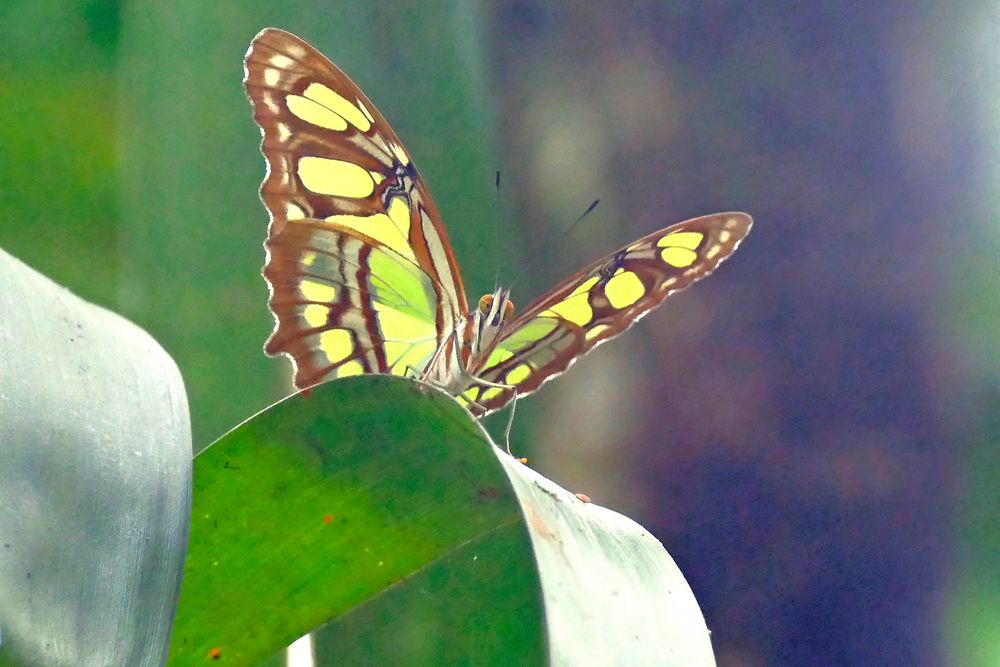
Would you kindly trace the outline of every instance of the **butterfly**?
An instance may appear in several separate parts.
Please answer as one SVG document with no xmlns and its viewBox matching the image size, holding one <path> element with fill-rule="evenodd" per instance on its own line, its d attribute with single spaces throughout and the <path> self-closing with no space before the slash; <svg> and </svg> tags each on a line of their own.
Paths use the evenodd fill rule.
<svg viewBox="0 0 1000 667">
<path fill-rule="evenodd" d="M 530 394 L 596 346 L 621 333 L 667 297 L 706 276 L 735 251 L 752 226 L 751 216 L 736 211 L 693 218 L 643 237 L 573 274 L 516 315 L 507 287 L 483 296 L 470 312 L 460 271 L 438 210 L 403 143 L 368 98 L 338 67 L 305 41 L 280 29 L 266 28 L 253 39 L 245 58 L 245 86 L 263 137 L 261 147 L 268 168 L 259 192 L 270 217 L 263 274 L 270 288 L 269 305 L 276 323 L 264 349 L 270 355 L 286 354 L 294 364 L 294 384 L 302 389 L 328 379 L 371 373 L 414 376 L 450 392 L 477 417 L 498 410 L 517 397 Z"/>
</svg>

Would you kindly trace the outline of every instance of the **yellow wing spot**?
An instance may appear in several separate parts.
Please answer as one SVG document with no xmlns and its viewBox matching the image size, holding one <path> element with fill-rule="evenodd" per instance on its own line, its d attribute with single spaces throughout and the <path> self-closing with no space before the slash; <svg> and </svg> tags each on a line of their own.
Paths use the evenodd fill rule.
<svg viewBox="0 0 1000 667">
<path fill-rule="evenodd" d="M 505 380 L 506 384 L 516 385 L 528 378 L 532 374 L 532 369 L 528 364 L 524 363 L 517 366 L 507 373 Z"/>
<path fill-rule="evenodd" d="M 484 367 L 491 367 L 500 363 L 513 356 L 512 352 L 510 350 L 500 347 L 498 347 L 493 350 Z"/>
<path fill-rule="evenodd" d="M 347 330 L 338 328 L 322 332 L 319 337 L 319 346 L 322 351 L 327 357 L 331 363 L 335 363 L 344 359 L 350 356 L 353 350 L 353 345 L 351 335 Z"/>
<path fill-rule="evenodd" d="M 705 258 L 710 260 L 713 259 L 722 252 L 723 248 L 721 244 L 711 246 L 704 251 L 703 254 Z"/>
<path fill-rule="evenodd" d="M 324 327 L 328 323 L 329 313 L 329 307 L 319 304 L 308 304 L 304 307 L 302 315 L 309 327 L 314 328 Z"/>
<path fill-rule="evenodd" d="M 285 45 L 285 51 L 293 57 L 300 60 L 306 57 L 308 51 L 299 44 L 290 43 Z"/>
<path fill-rule="evenodd" d="M 365 198 L 373 193 L 375 184 L 368 171 L 356 164 L 347 161 L 307 156 L 299 158 L 297 173 L 304 186 L 315 193 L 352 198 Z"/>
<path fill-rule="evenodd" d="M 304 92 L 304 96 L 322 105 L 331 111 L 337 114 L 361 131 L 366 133 L 371 127 L 372 123 L 366 115 L 356 106 L 340 95 L 323 84 L 317 83 L 311 83 Z"/>
<path fill-rule="evenodd" d="M 571 298 L 575 296 L 582 295 L 589 293 L 590 289 L 598 282 L 599 278 L 598 276 L 593 276 L 580 284 L 567 298 Z"/>
<path fill-rule="evenodd" d="M 345 363 L 336 369 L 336 374 L 338 378 L 360 375 L 364 374 L 364 368 L 360 361 L 354 359 Z"/>
<path fill-rule="evenodd" d="M 302 256 L 302 264 L 307 267 L 311 267 L 315 262 L 317 258 L 317 253 L 313 251 L 306 251 Z"/>
<path fill-rule="evenodd" d="M 731 232 L 727 230 L 720 230 L 717 234 L 719 242 L 723 244 L 727 242 L 732 236 Z"/>
<path fill-rule="evenodd" d="M 549 314 L 542 313 L 537 317 L 532 319 L 521 326 L 501 343 L 496 350 L 502 350 L 507 353 L 504 359 L 511 356 L 510 352 L 518 351 L 532 345 L 536 342 L 545 338 L 559 327 L 559 323 Z M 500 363 L 503 359 L 498 359 L 496 363 Z"/>
<path fill-rule="evenodd" d="M 461 399 L 468 403 L 474 401 L 478 392 L 478 387 L 472 387 L 456 397 L 456 398 Z"/>
<path fill-rule="evenodd" d="M 659 291 L 666 291 L 672 288 L 673 286 L 678 280 L 677 276 L 672 276 L 667 278 L 660 283 L 658 287 Z"/>
<path fill-rule="evenodd" d="M 599 324 L 587 329 L 585 334 L 585 338 L 588 342 L 593 340 L 600 336 L 603 332 L 610 328 L 608 325 L 603 324 Z"/>
<path fill-rule="evenodd" d="M 358 99 L 358 107 L 370 122 L 374 124 L 375 121 L 373 116 L 370 112 L 365 105 L 362 100 Z"/>
<path fill-rule="evenodd" d="M 584 325 L 592 319 L 593 313 L 587 297 L 590 289 L 599 281 L 599 276 L 593 276 L 580 285 L 568 296 L 562 301 L 555 304 L 539 315 L 560 317 L 580 326 Z"/>
<path fill-rule="evenodd" d="M 376 130 L 372 133 L 370 137 L 371 141 L 383 151 L 389 154 L 390 149 L 388 144 L 383 136 Z"/>
<path fill-rule="evenodd" d="M 336 131 L 345 131 L 348 127 L 348 123 L 342 116 L 335 113 L 326 107 L 311 99 L 294 95 L 287 95 L 286 104 L 290 112 L 298 118 L 313 125 Z"/>
<path fill-rule="evenodd" d="M 503 389 L 496 387 L 490 387 L 484 391 L 480 399 L 482 402 L 488 401 L 498 396 L 502 393 Z"/>
<path fill-rule="evenodd" d="M 284 70 L 288 69 L 295 64 L 294 60 L 282 54 L 275 54 L 270 57 L 269 61 L 271 65 L 280 70 Z"/>
<path fill-rule="evenodd" d="M 402 165 L 408 165 L 410 161 L 410 158 L 402 147 L 396 143 L 390 143 L 390 148 Z"/>
<path fill-rule="evenodd" d="M 684 232 L 677 232 L 669 234 L 657 240 L 657 247 L 676 247 L 685 248 L 689 250 L 695 250 L 704 238 L 704 234 L 697 232 L 688 231 Z"/>
<path fill-rule="evenodd" d="M 311 280 L 304 280 L 299 284 L 299 289 L 303 297 L 307 300 L 322 303 L 328 303 L 333 302 L 336 298 L 336 291 L 333 286 Z"/>
<path fill-rule="evenodd" d="M 679 247 L 665 247 L 661 252 L 661 257 L 663 261 L 672 266 L 679 268 L 684 268 L 693 264 L 697 258 L 697 254 L 691 250 Z"/>
<path fill-rule="evenodd" d="M 383 213 L 366 216 L 343 214 L 328 216 L 325 221 L 357 231 L 384 244 L 405 257 L 415 258 L 414 252 L 407 239 L 404 231 L 400 229 L 396 206 L 397 201 L 408 211 L 407 207 L 397 198 L 390 207 L 390 216 Z M 408 214 L 405 219 L 408 226 Z M 389 217 L 397 214 L 397 218 Z"/>
<path fill-rule="evenodd" d="M 411 222 L 410 207 L 404 199 L 399 197 L 394 197 L 391 202 L 387 212 L 389 217 L 399 232 L 399 236 L 403 239 L 409 251 L 401 254 L 406 254 L 413 255 L 412 250 L 409 250 L 409 235 Z"/>
<path fill-rule="evenodd" d="M 280 82 L 281 76 L 281 72 L 278 70 L 269 68 L 264 70 L 263 76 L 265 84 L 270 87 L 275 87 Z"/>
<path fill-rule="evenodd" d="M 645 292 L 645 286 L 634 272 L 619 270 L 609 280 L 604 287 L 605 295 L 613 308 L 622 309 L 632 305 L 642 297 Z"/>
<path fill-rule="evenodd" d="M 298 220 L 306 217 L 305 211 L 295 203 L 289 202 L 285 202 L 285 220 Z"/>
<path fill-rule="evenodd" d="M 385 177 L 381 172 L 369 171 L 369 173 L 376 185 L 381 184 Z"/>
</svg>

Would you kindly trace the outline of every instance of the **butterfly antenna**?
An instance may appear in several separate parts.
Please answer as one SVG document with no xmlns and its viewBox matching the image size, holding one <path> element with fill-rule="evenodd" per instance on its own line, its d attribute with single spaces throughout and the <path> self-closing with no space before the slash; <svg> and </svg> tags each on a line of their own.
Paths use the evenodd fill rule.
<svg viewBox="0 0 1000 667">
<path fill-rule="evenodd" d="M 563 231 L 555 237 L 546 242 L 534 253 L 530 256 L 524 267 L 515 277 L 510 284 L 511 288 L 517 282 L 527 269 L 532 267 L 541 257 L 544 253 L 550 250 L 554 244 L 568 236 L 589 214 L 593 212 L 600 203 L 600 199 L 595 199 L 580 216 Z"/>
<path fill-rule="evenodd" d="M 496 260 L 495 265 L 494 292 L 498 289 L 500 268 L 499 264 L 500 260 L 500 234 L 501 204 L 501 171 L 497 170 L 495 176 L 495 182 L 496 204 L 495 209 L 496 213 L 495 228 L 495 249 L 494 249 Z"/>
</svg>

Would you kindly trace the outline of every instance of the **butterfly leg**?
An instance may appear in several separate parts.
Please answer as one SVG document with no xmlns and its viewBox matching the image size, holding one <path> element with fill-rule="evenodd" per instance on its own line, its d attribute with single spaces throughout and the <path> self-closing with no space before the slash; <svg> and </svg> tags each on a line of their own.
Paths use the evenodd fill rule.
<svg viewBox="0 0 1000 667">
<path fill-rule="evenodd" d="M 443 390 L 448 392 L 448 388 L 444 385 L 431 379 L 434 370 L 440 363 L 446 349 L 456 336 L 456 333 L 452 333 L 444 344 L 438 345 L 436 349 L 431 357 L 421 370 L 407 363 L 406 367 L 407 371 L 413 379 L 430 384 Z"/>
<path fill-rule="evenodd" d="M 518 394 L 516 386 L 510 386 L 512 393 L 510 412 L 504 435 L 507 452 L 512 455 L 509 445 L 510 434 L 512 429 L 516 407 Z"/>
<path fill-rule="evenodd" d="M 471 377 L 471 381 L 478 385 L 489 388 L 494 388 L 512 391 L 511 408 L 504 434 L 505 447 L 508 454 L 513 456 L 510 447 L 510 435 L 512 428 L 517 399 L 517 390 L 516 386 L 507 384 L 488 381 L 478 377 Z M 472 401 L 469 402 L 486 413 L 485 408 Z"/>
<path fill-rule="evenodd" d="M 512 408 L 504 433 L 504 437 L 505 449 L 509 455 L 513 456 L 510 447 L 510 442 L 509 438 L 513 421 L 513 403 Z M 487 408 L 467 397 L 462 397 L 468 404 L 470 406 L 483 413 L 487 412 Z"/>
<path fill-rule="evenodd" d="M 504 434 L 505 445 L 507 453 L 513 456 L 509 444 L 509 438 L 512 426 L 514 409 L 516 405 L 516 387 L 491 383 L 487 384 L 482 381 L 477 379 L 476 381 L 491 387 L 495 386 L 499 388 L 510 389 L 514 390 L 514 395 L 511 412 Z M 466 396 L 456 396 L 481 413 L 488 412 L 486 408 L 474 400 Z M 416 370 L 412 367 L 408 366 L 408 370 L 414 373 L 413 377 L 447 392 L 449 387 L 429 381 L 424 380 L 418 375 Z"/>
</svg>

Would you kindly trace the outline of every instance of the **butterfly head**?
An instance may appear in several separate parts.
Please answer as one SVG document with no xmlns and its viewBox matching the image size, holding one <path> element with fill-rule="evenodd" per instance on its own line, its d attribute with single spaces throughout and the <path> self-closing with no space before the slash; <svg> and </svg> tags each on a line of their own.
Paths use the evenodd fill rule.
<svg viewBox="0 0 1000 667">
<path fill-rule="evenodd" d="M 514 314 L 514 305 L 509 296 L 509 289 L 501 287 L 497 289 L 495 293 L 482 296 L 479 301 L 478 310 L 480 317 L 494 326 L 498 326 L 504 319 L 508 319 Z"/>
<path fill-rule="evenodd" d="M 500 287 L 494 293 L 481 296 L 474 316 L 476 339 L 474 352 L 483 352 L 491 350 L 503 327 L 505 322 L 510 320 L 514 313 L 514 305 L 510 298 L 508 288 Z"/>
</svg>

